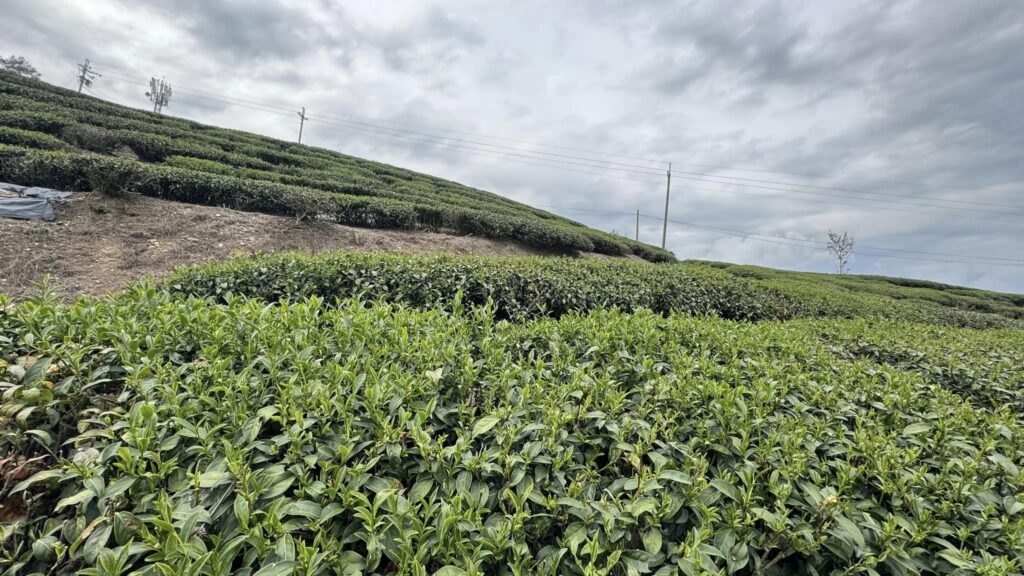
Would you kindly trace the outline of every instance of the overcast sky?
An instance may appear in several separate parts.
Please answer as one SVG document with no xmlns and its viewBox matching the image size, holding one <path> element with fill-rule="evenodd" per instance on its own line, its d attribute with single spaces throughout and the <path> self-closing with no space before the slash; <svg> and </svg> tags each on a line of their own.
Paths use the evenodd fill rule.
<svg viewBox="0 0 1024 576">
<path fill-rule="evenodd" d="M 762 235 L 748 238 L 671 223 L 667 244 L 678 256 L 819 271 L 833 269 L 824 249 L 803 241 L 822 242 L 828 230 L 848 230 L 862 248 L 852 262 L 854 273 L 908 276 L 1024 293 L 1024 4 L 1021 0 L 807 1 L 549 1 L 283 1 L 0 0 L 0 53 L 27 56 L 51 83 L 70 86 L 77 62 L 90 57 L 104 73 L 92 89 L 100 97 L 139 107 L 148 106 L 137 77 L 164 76 L 176 91 L 167 113 L 286 139 L 296 138 L 298 115 L 211 99 L 210 93 L 308 111 L 304 142 L 445 177 L 557 212 L 598 228 L 634 234 L 634 216 L 579 211 L 663 213 L 665 161 L 674 161 L 671 214 L 673 220 Z M 558 154 L 560 169 L 515 161 L 540 152 Z M 661 222 L 642 218 L 640 240 L 660 244 Z M 460 138 L 439 146 L 433 134 Z M 633 172 L 598 169 L 580 165 L 618 166 Z M 870 252 L 867 247 L 927 252 Z M 381 133 L 382 122 L 406 132 Z M 605 152 L 601 156 L 568 148 Z"/>
</svg>

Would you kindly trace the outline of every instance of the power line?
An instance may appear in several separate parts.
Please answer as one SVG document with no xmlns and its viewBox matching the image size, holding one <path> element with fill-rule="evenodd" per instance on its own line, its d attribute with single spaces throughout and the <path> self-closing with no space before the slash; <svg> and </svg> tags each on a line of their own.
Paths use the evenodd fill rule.
<svg viewBox="0 0 1024 576">
<path fill-rule="evenodd" d="M 703 182 L 730 185 L 807 195 L 889 204 L 896 204 L 936 210 L 950 210 L 982 214 L 1004 216 L 1005 212 L 949 206 L 942 206 L 930 204 L 908 202 L 878 198 L 871 198 L 791 189 L 709 179 L 705 176 L 697 177 L 684 175 L 676 177 Z M 442 137 L 429 140 L 405 135 L 401 130 L 374 126 L 364 123 L 349 123 L 345 121 L 325 120 L 321 117 L 314 117 L 321 122 L 338 125 L 351 129 L 407 139 L 418 142 L 430 143 L 467 150 L 482 150 L 478 148 L 445 142 L 438 142 Z M 655 176 L 660 174 L 646 171 L 640 172 L 631 170 L 607 167 L 577 162 L 550 159 L 521 154 L 506 153 L 511 156 L 540 160 L 590 168 L 611 170 Z M 718 193 L 744 193 L 738 191 L 702 189 L 704 191 Z M 855 206 L 866 206 L 861 204 L 829 202 L 833 204 Z M 887 209 L 907 212 L 920 213 L 920 210 L 902 210 L 890 207 Z M 658 182 L 647 180 L 637 180 L 653 184 Z M 1019 207 L 1009 207 L 1020 210 L 1024 209 Z M 1003 219 L 999 221 L 1018 222 Z M 583 173 L 587 171 L 575 170 Z M 681 174 L 695 174 L 685 172 Z"/>
<path fill-rule="evenodd" d="M 466 143 L 528 153 L 539 156 L 550 156 L 639 169 L 645 174 L 660 176 L 660 171 L 655 167 L 561 154 L 539 150 L 526 150 L 519 148 L 398 128 L 380 127 L 379 123 L 413 127 L 436 132 L 446 132 L 541 147 L 561 149 L 608 157 L 629 159 L 649 164 L 654 163 L 664 164 L 664 161 L 573 147 L 482 134 L 434 126 L 430 127 L 404 122 L 347 114 L 340 115 L 359 120 L 347 120 L 321 113 L 319 118 L 351 122 L 408 133 L 448 139 Z M 768 181 L 714 173 L 688 172 L 690 175 L 800 187 L 873 195 L 885 197 L 893 196 L 916 199 L 921 197 L 907 194 L 883 193 L 844 188 L 772 180 Z M 822 179 L 828 176 L 750 168 L 692 163 L 676 163 L 682 166 L 702 167 L 718 170 L 756 172 Z M 188 91 L 222 99 L 294 113 L 294 107 L 260 101 L 226 97 L 220 94 L 196 89 L 188 89 Z M 975 189 L 939 185 L 927 183 L 848 177 L 831 177 L 836 180 L 856 180 L 876 183 L 980 191 Z M 997 203 L 937 198 L 924 198 L 936 202 L 1011 208 L 1024 211 L 1024 207 Z M 127 76 L 123 77 L 144 80 L 141 76 Z"/>
<path fill-rule="evenodd" d="M 285 115 L 290 116 L 290 113 L 264 109 L 254 106 L 238 103 L 228 101 L 211 97 L 199 97 L 192 95 L 187 95 L 183 98 L 187 102 L 191 102 L 195 103 L 197 99 L 217 101 L 231 105 L 267 113 Z M 214 107 L 208 106 L 203 106 L 206 108 L 211 109 Z M 178 99 L 179 101 L 183 99 L 179 95 Z M 179 89 L 180 91 L 184 91 L 184 89 Z"/>
<path fill-rule="evenodd" d="M 676 177 L 688 180 L 702 182 L 737 186 L 799 194 L 876 202 L 912 206 L 942 210 L 949 210 L 994 215 L 1006 215 L 1006 211 L 999 211 L 951 206 L 939 206 L 932 204 L 909 202 L 887 199 L 878 199 L 810 191 L 800 190 L 737 182 L 714 180 L 704 177 L 684 176 Z M 1008 206 L 1006 207 L 1015 210 L 1024 210 L 1024 207 Z"/>
<path fill-rule="evenodd" d="M 678 173 L 693 176 L 711 177 L 749 182 L 797 187 L 831 191 L 845 192 L 857 194 L 879 196 L 888 198 L 893 196 L 920 200 L 919 196 L 904 194 L 872 192 L 854 189 L 815 185 L 794 183 L 778 181 L 755 179 L 714 174 L 676 171 Z M 1024 210 L 1024 206 L 1020 206 L 964 200 L 943 199 L 935 198 L 925 198 L 929 200 L 941 202 L 1011 208 Z"/>
<path fill-rule="evenodd" d="M 576 156 L 555 153 L 526 150 L 519 148 L 477 141 L 401 129 L 381 127 L 399 132 L 449 140 L 507 150 L 574 160 L 579 160 L 612 166 L 640 169 L 646 174 L 655 175 L 662 174 L 653 168 L 627 163 L 623 163 Z M 344 122 L 349 122 L 360 125 L 379 127 L 377 124 L 352 120 L 346 120 L 321 114 L 318 118 Z"/>
<path fill-rule="evenodd" d="M 634 160 L 639 162 L 663 164 L 666 161 L 627 155 L 554 144 L 545 143 L 477 133 L 442 127 L 424 125 L 370 117 L 346 113 L 334 113 L 338 115 L 359 120 L 436 131 L 445 132 L 516 143 L 533 146 L 552 148 L 610 157 Z M 235 98 L 240 101 L 292 112 L 294 107 L 263 101 L 244 100 Z M 212 95 L 221 96 L 219 93 L 203 91 L 196 89 L 190 89 L 190 91 Z M 124 75 L 123 77 L 146 81 L 145 77 Z M 331 118 L 329 115 L 321 114 L 322 117 Z M 653 168 L 645 166 L 637 166 L 643 168 Z M 601 161 L 596 159 L 589 159 L 595 161 Z"/>
<path fill-rule="evenodd" d="M 687 175 L 678 177 L 686 179 L 712 183 L 725 184 L 801 194 L 897 204 L 940 210 L 952 210 L 1004 216 L 1005 211 L 998 211 L 938 205 L 916 202 L 906 202 L 888 199 L 888 196 L 918 198 L 912 195 L 888 194 L 846 189 L 796 184 L 791 185 L 819 189 L 841 191 L 878 196 L 886 199 L 880 199 L 797 190 L 722 180 L 731 177 L 689 172 L 675 173 Z M 509 147 L 480 143 L 481 145 L 501 148 L 523 153 L 512 153 L 513 156 L 549 161 L 590 168 L 612 170 L 660 177 L 661 173 L 648 170 L 636 170 L 578 162 L 557 160 L 540 157 L 534 154 L 546 154 Z M 422 135 L 435 140 L 454 140 L 458 142 L 473 142 L 459 139 L 453 139 L 442 136 L 432 136 L 422 133 L 378 126 L 370 123 L 332 119 L 321 115 L 315 118 L 321 122 L 334 123 L 349 128 L 355 129 L 359 126 L 371 128 L 373 132 L 395 136 L 402 134 Z M 1016 210 L 1024 210 L 1024 207 L 1017 206 L 942 199 L 934 199 L 940 202 L 999 206 Z M 790 183 L 740 178 L 742 180 L 790 185 Z M 449 143 L 445 145 L 466 149 L 478 149 Z M 558 157 L 588 160 L 584 158 L 563 155 L 553 155 Z M 708 178 L 719 178 L 714 180 Z"/>
<path fill-rule="evenodd" d="M 978 187 L 954 186 L 912 181 L 880 179 L 849 176 L 839 176 L 768 170 L 759 168 L 735 167 L 709 164 L 681 163 L 679 165 L 718 170 L 759 173 L 789 176 L 795 176 L 801 178 L 822 180 L 826 179 L 844 181 L 855 181 L 879 184 L 926 187 L 973 192 L 994 192 L 992 188 Z"/>
<path fill-rule="evenodd" d="M 322 116 L 307 116 L 306 120 L 345 127 L 349 129 L 378 134 L 441 146 L 457 148 L 481 155 L 500 158 L 520 163 L 564 170 L 600 177 L 607 177 L 654 184 L 659 182 L 632 177 L 626 177 L 607 174 L 596 174 L 590 171 L 564 167 L 575 166 L 656 176 L 660 173 L 615 168 L 579 162 L 572 162 L 548 158 L 543 155 L 536 155 L 532 152 L 503 146 L 491 146 L 524 152 L 524 154 L 466 146 L 453 142 L 448 142 L 451 138 L 443 136 L 433 136 L 418 137 L 416 133 L 409 133 L 398 129 L 374 125 L 368 123 L 334 119 Z M 204 94 L 192 97 L 208 99 L 270 113 L 293 115 L 294 111 L 231 97 L 206 95 L 201 91 L 193 89 L 180 89 L 183 91 Z M 141 80 L 141 77 L 128 77 L 107 73 L 110 77 Z M 533 162 L 512 159 L 513 157 L 533 160 Z M 558 166 L 547 163 L 558 163 L 564 166 Z"/>
<path fill-rule="evenodd" d="M 871 255 L 904 260 L 921 261 L 961 264 L 977 264 L 993 266 L 1024 267 L 1024 261 L 998 258 L 1009 262 L 1002 262 L 980 261 L 988 257 L 933 253 L 901 250 L 886 248 L 862 247 L 861 251 L 855 251 L 855 254 Z M 828 243 L 819 241 L 773 237 L 760 234 L 669 219 L 669 222 L 685 226 L 762 241 L 818 250 L 822 249 Z M 953 258 L 959 258 L 962 260 L 934 259 L 930 258 L 892 255 L 887 252 L 908 252 L 946 256 Z M 642 217 L 661 221 L 661 218 L 640 213 Z"/>
<path fill-rule="evenodd" d="M 420 141 L 428 141 L 421 138 L 428 138 L 432 141 L 443 141 L 444 145 L 473 150 L 482 150 L 478 147 L 464 146 L 458 143 L 468 141 L 441 136 L 434 136 L 392 128 L 382 127 L 363 122 L 329 119 L 321 115 L 309 118 L 324 123 L 339 125 L 350 128 L 363 127 L 377 131 L 382 134 L 419 136 Z M 544 157 L 550 154 L 537 155 L 531 151 L 502 146 L 483 144 L 484 145 L 511 151 L 503 152 L 512 156 L 560 163 L 569 165 L 652 176 L 661 176 L 660 172 L 610 166 Z M 563 155 L 549 155 L 563 157 Z M 488 148 L 483 150 L 492 151 Z"/>
<path fill-rule="evenodd" d="M 769 192 L 758 193 L 757 191 L 724 189 L 712 189 L 687 186 L 686 190 L 716 194 L 724 194 L 750 196 L 757 198 L 765 198 L 804 204 L 808 203 L 876 209 L 884 207 L 886 212 L 897 212 L 913 214 L 924 214 L 934 216 L 943 216 L 948 215 L 943 213 L 909 208 L 903 208 L 887 205 L 885 200 L 820 194 L 814 194 L 851 200 L 847 202 L 789 196 L 782 194 L 773 194 Z M 1020 224 L 1020 219 L 997 218 L 990 216 L 985 216 L 972 214 L 958 215 L 960 218 L 964 218 L 989 222 L 1003 222 L 1015 224 Z M 878 204 L 871 204 L 857 203 L 858 200 L 866 202 L 873 202 Z M 798 194 L 802 191 L 789 191 Z M 943 207 L 934 207 L 940 209 Z"/>
<path fill-rule="evenodd" d="M 435 140 L 430 140 L 388 131 L 393 129 L 361 127 L 345 124 L 335 121 L 326 121 L 318 117 L 311 117 L 310 120 L 318 120 L 323 123 L 334 124 L 350 129 L 414 141 L 434 145 L 468 150 L 472 153 L 490 155 L 501 155 L 504 159 L 521 163 L 568 170 L 587 174 L 599 177 L 615 177 L 615 175 L 599 174 L 587 170 L 573 169 L 550 164 L 517 160 L 517 158 L 546 162 L 563 164 L 567 166 L 580 166 L 615 171 L 630 172 L 634 171 L 585 164 L 581 163 L 550 159 L 514 153 L 483 149 L 447 142 Z M 649 180 L 631 177 L 625 179 L 635 181 L 656 184 L 661 184 L 657 181 Z"/>
<path fill-rule="evenodd" d="M 668 222 L 695 228 L 732 235 L 740 236 L 757 240 L 770 240 L 776 243 L 782 243 L 799 247 L 812 247 L 819 249 L 828 246 L 827 242 L 814 240 L 783 237 L 689 222 L 681 221 L 669 218 Z M 890 252 L 927 255 L 970 260 L 990 260 L 1013 263 L 1013 265 L 1024 265 L 1024 259 L 1005 258 L 903 249 L 862 245 L 858 251 L 863 250 L 871 252 Z M 567 210 L 590 213 L 597 215 L 611 215 L 632 217 L 636 213 L 629 212 L 607 211 L 590 209 L 537 204 L 536 206 L 559 210 Z M 660 222 L 664 218 L 641 213 L 642 217 Z M 998 264 L 994 262 L 955 262 L 959 263 Z M 902 257 L 902 259 L 915 260 L 920 258 Z M 941 262 L 951 262 L 948 260 L 934 260 Z"/>
<path fill-rule="evenodd" d="M 1004 212 L 964 208 L 953 206 L 944 206 L 860 197 L 755 185 L 736 182 L 709 179 L 707 175 L 689 172 L 682 172 L 680 178 L 704 182 L 757 188 L 792 193 L 881 203 L 885 202 L 938 210 L 952 210 L 978 212 L 983 214 L 1004 215 Z M 318 120 L 323 123 L 339 125 L 350 129 L 402 138 L 418 142 L 431 143 L 468 150 L 484 151 L 478 148 L 447 142 L 449 138 L 441 136 L 436 137 L 414 138 L 405 134 L 419 135 L 424 133 L 409 132 L 397 129 L 378 126 L 368 123 L 331 119 L 327 117 L 306 117 L 311 120 Z M 619 171 L 621 169 L 579 162 L 570 162 L 546 158 L 542 156 L 535 156 L 533 152 L 503 146 L 499 148 L 525 152 L 525 154 L 513 153 L 507 154 L 487 149 L 486 151 L 502 154 L 508 160 L 511 156 L 549 162 L 558 162 L 567 165 Z M 295 112 L 276 108 L 264 110 L 255 106 L 249 105 L 247 101 L 228 97 L 212 96 L 201 97 L 256 110 L 272 113 L 287 114 Z M 626 172 L 657 176 L 661 173 L 645 171 L 621 170 Z M 709 192 L 730 193 L 741 193 L 735 191 L 717 190 L 704 190 Z M 653 184 L 657 182 L 647 180 L 631 179 Z M 857 204 L 834 203 L 834 204 L 856 206 Z M 547 164 L 533 164 L 549 167 L 554 167 Z M 573 170 L 576 172 L 589 173 L 582 170 Z M 885 195 L 877 193 L 868 193 L 880 196 Z M 711 176 L 715 178 L 728 178 L 726 177 Z M 457 143 L 465 141 L 456 139 Z M 189 89 L 190 92 L 200 92 Z M 813 187 L 827 189 L 827 187 Z"/>
<path fill-rule="evenodd" d="M 356 125 L 407 134 L 484 146 L 528 154 L 530 157 L 541 156 L 548 156 L 629 168 L 638 168 L 642 170 L 622 170 L 628 172 L 656 176 L 661 176 L 660 172 L 650 168 L 632 164 L 608 161 L 569 155 L 525 150 L 518 148 L 421 132 L 385 127 L 374 123 L 342 119 L 322 114 L 317 117 L 321 122 L 333 121 L 348 127 Z M 852 189 L 746 178 L 704 173 L 677 171 L 677 174 L 699 177 L 701 181 L 735 184 L 739 186 L 760 187 L 738 182 L 730 182 L 734 180 L 842 192 L 888 198 L 893 196 L 914 199 L 920 198 L 913 195 L 890 193 L 882 193 Z M 931 199 L 938 202 L 1000 207 L 1024 211 L 1024 207 L 1020 206 L 952 199 Z M 905 203 L 909 205 L 936 208 L 946 208 L 956 210 L 972 210 L 953 206 L 940 206 L 918 203 L 913 204 Z M 1002 215 L 1004 213 L 988 210 L 974 210 L 978 212 Z M 594 168 L 602 168 L 594 164 L 583 164 L 576 162 L 569 163 Z M 729 180 L 725 182 L 706 179 L 709 177 Z M 763 187 L 770 190 L 792 191 L 788 189 L 769 188 Z M 848 197 L 846 196 L 830 195 L 836 197 Z"/>
<path fill-rule="evenodd" d="M 509 161 L 577 172 L 600 177 L 616 177 L 612 175 L 601 174 L 565 166 L 576 166 L 601 170 L 619 171 L 653 176 L 660 175 L 649 168 L 633 170 L 612 166 L 639 167 L 631 164 L 597 160 L 566 155 L 532 151 L 511 147 L 379 126 L 371 123 L 347 120 L 321 115 L 317 120 L 355 130 L 373 133 L 441 146 L 452 147 Z M 903 202 L 886 198 L 886 194 L 847 189 L 690 172 L 681 172 L 679 177 L 703 182 L 756 188 L 798 194 L 806 194 L 872 202 L 901 204 L 927 208 L 998 214 L 1004 213 L 985 210 Z M 759 234 L 640 214 L 645 217 L 700 229 L 780 244 L 807 248 L 809 244 L 819 248 L 827 243 L 816 241 L 766 236 Z M 1024 260 L 1005 258 L 971 256 L 956 254 L 864 246 L 860 250 L 941 256 L 953 258 L 987 260 L 984 264 L 1019 266 Z M 224 96 L 193 89 L 184 91 L 207 95 L 195 97 L 221 101 L 232 105 L 247 106 L 258 111 L 284 113 L 286 109 L 267 104 Z M 743 182 L 758 182 L 767 184 L 788 185 L 814 189 L 880 196 L 884 199 L 843 196 L 749 184 Z M 889 255 L 885 257 L 964 264 L 979 263 Z M 581 209 L 571 209 L 598 214 L 631 216 L 635 214 Z M 458 141 L 512 151 L 506 152 L 460 145 Z M 1001 206 L 997 204 L 937 199 L 941 202 Z M 623 179 L 655 184 L 659 182 L 639 178 L 619 177 Z M 593 164 L 544 157 L 549 156 L 597 163 Z M 711 192 L 730 193 L 743 193 L 736 191 L 719 190 Z M 1006 206 L 1016 209 L 1024 209 L 1024 207 Z M 140 78 L 124 76 L 125 79 Z"/>
<path fill-rule="evenodd" d="M 68 89 L 71 84 L 76 78 L 76 74 L 72 73 L 64 82 L 62 82 L 60 86 L 63 88 Z"/>
<path fill-rule="evenodd" d="M 193 98 L 211 100 L 263 112 L 289 115 L 295 112 L 288 109 L 268 108 L 261 104 L 250 103 L 247 101 L 225 96 L 213 95 L 207 95 L 202 91 L 186 88 L 179 88 L 178 92 L 194 93 L 198 94 Z M 133 85 L 144 86 L 148 86 L 150 81 L 137 77 L 130 77 L 107 73 L 106 76 L 119 80 L 131 82 Z M 186 96 L 186 101 L 191 99 Z"/>
<path fill-rule="evenodd" d="M 677 176 L 685 179 L 711 183 L 731 185 L 800 194 L 888 204 L 898 204 L 936 210 L 951 210 L 1001 216 L 1006 212 L 917 203 L 853 196 L 796 190 L 717 180 L 710 180 L 705 177 Z M 319 122 L 332 123 L 351 129 L 406 139 L 414 141 L 464 149 L 480 151 L 482 149 L 446 142 L 439 142 L 438 139 L 444 140 L 444 136 L 429 140 L 408 136 L 401 130 L 373 126 L 365 123 L 348 123 L 344 121 L 326 120 L 318 116 Z M 598 169 L 617 170 L 621 169 L 576 162 L 572 162 L 536 157 L 529 155 L 510 153 L 505 157 L 512 156 Z M 703 191 L 718 193 L 732 193 L 743 194 L 743 192 L 726 190 L 713 190 L 703 189 Z M 864 207 L 866 205 L 834 202 L 827 202 L 832 204 Z M 917 213 L 921 210 L 902 210 L 888 206 L 889 210 Z M 660 174 L 645 171 L 640 174 L 656 176 Z M 635 179 L 642 182 L 656 184 L 656 181 Z M 1015 220 L 998 219 L 1001 221 L 1017 223 Z M 631 170 L 621 170 L 629 173 L 638 172 Z M 589 173 L 577 168 L 576 172 Z M 755 196 L 767 196 L 762 194 L 751 194 Z M 548 167 L 555 166 L 541 164 Z M 1024 208 L 1010 207 L 1018 209 Z"/>
</svg>

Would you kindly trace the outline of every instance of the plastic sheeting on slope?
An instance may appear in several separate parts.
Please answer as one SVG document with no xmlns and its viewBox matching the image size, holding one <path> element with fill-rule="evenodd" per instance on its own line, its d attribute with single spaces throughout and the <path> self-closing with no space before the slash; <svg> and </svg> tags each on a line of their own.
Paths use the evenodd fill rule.
<svg viewBox="0 0 1024 576">
<path fill-rule="evenodd" d="M 13 193 L 17 196 L 7 197 L 0 196 L 0 217 L 20 219 L 34 219 L 53 220 L 55 216 L 53 205 L 71 196 L 71 192 L 38 187 L 29 187 L 0 182 L 0 190 Z"/>
</svg>

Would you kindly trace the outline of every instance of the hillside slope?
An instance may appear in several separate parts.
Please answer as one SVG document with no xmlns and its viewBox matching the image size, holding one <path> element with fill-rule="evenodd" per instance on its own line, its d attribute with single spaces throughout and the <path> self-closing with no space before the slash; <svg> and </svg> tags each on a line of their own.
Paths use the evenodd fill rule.
<svg viewBox="0 0 1024 576">
<path fill-rule="evenodd" d="M 129 108 L 7 73 L 0 73 L 0 181 L 76 190 L 129 191 L 172 200 L 376 228 L 441 230 L 500 239 L 514 239 L 540 249 L 595 252 L 612 255 L 635 255 L 651 261 L 672 261 L 674 257 L 666 251 L 593 229 L 497 195 L 443 179 L 326 150 Z"/>
<path fill-rule="evenodd" d="M 307 220 L 200 205 L 180 203 L 135 195 L 125 198 L 110 198 L 95 192 L 81 192 L 57 208 L 56 221 L 0 219 L 0 292 L 18 300 L 37 292 L 36 283 L 49 276 L 51 288 L 67 298 L 119 290 L 144 275 L 163 277 L 175 267 L 207 261 L 217 261 L 248 254 L 290 251 L 314 253 L 330 250 L 503 255 L 507 256 L 556 255 L 561 253 L 531 247 L 516 240 L 447 234 L 416 230 L 394 230 L 359 228 L 328 222 Z M 586 252 L 574 252 L 575 256 L 613 258 Z"/>
</svg>

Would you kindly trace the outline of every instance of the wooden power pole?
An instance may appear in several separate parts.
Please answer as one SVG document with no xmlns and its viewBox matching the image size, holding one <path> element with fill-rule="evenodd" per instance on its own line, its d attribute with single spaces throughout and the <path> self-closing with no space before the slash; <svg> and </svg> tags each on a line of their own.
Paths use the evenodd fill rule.
<svg viewBox="0 0 1024 576">
<path fill-rule="evenodd" d="M 669 210 L 669 204 L 671 180 L 671 161 L 668 165 L 665 206 L 662 241 L 661 245 L 662 249 L 666 248 L 667 229 Z"/>
<path fill-rule="evenodd" d="M 89 59 L 85 59 L 84 63 L 78 65 L 79 70 L 79 74 L 77 78 L 79 82 L 77 93 L 81 94 L 83 87 L 91 87 L 95 78 L 101 75 L 93 70 Z"/>
<path fill-rule="evenodd" d="M 302 144 L 301 143 L 302 135 L 303 131 L 304 123 L 307 119 L 305 107 L 302 107 L 301 112 L 296 113 L 300 116 L 300 128 L 298 138 L 298 143 Z"/>
</svg>

